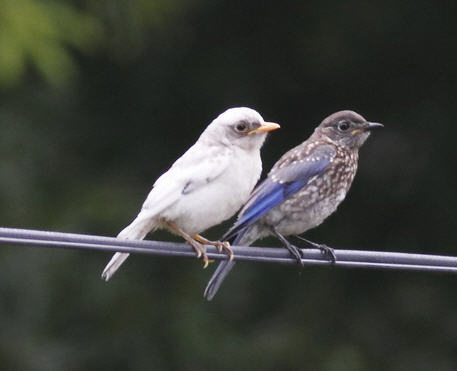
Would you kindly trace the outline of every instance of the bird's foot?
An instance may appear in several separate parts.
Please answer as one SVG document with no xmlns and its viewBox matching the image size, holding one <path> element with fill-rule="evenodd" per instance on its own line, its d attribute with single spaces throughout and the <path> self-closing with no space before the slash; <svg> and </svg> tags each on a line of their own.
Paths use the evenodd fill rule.
<svg viewBox="0 0 457 371">
<path fill-rule="evenodd" d="M 287 246 L 286 247 L 292 255 L 293 255 L 301 269 L 305 268 L 304 267 L 304 264 L 302 260 L 303 255 L 302 254 L 301 250 L 294 245 L 292 244 L 290 244 Z"/>
<path fill-rule="evenodd" d="M 334 249 L 324 244 L 315 243 L 300 236 L 296 235 L 295 237 L 305 242 L 312 248 L 319 249 L 332 264 L 335 264 L 337 259 L 336 256 Z"/>
<path fill-rule="evenodd" d="M 293 245 L 281 234 L 274 228 L 272 228 L 272 231 L 274 235 L 278 238 L 297 261 L 297 262 L 301 269 L 303 269 L 304 265 L 302 259 L 302 255 L 301 251 L 297 247 Z"/>
<path fill-rule="evenodd" d="M 336 260 L 336 255 L 334 249 L 324 244 L 316 244 L 316 248 L 319 249 L 332 264 L 335 264 L 337 259 Z"/>
<path fill-rule="evenodd" d="M 214 244 L 220 253 L 225 252 L 228 256 L 228 260 L 231 261 L 233 260 L 234 254 L 231 248 L 230 247 L 230 243 L 227 241 L 222 242 L 220 241 L 214 241 Z"/>
<path fill-rule="evenodd" d="M 213 260 L 210 260 L 207 256 L 205 247 L 194 239 L 190 239 L 189 241 L 188 239 L 189 244 L 193 247 L 196 252 L 197 256 L 197 258 L 201 258 L 203 261 L 203 269 L 207 268 L 209 264 L 213 262 Z"/>
<path fill-rule="evenodd" d="M 234 256 L 233 252 L 230 247 L 230 243 L 227 241 L 222 242 L 220 241 L 212 241 L 205 238 L 197 234 L 193 236 L 194 239 L 204 244 L 211 245 L 215 246 L 218 250 L 220 253 L 224 252 L 228 255 L 229 259 L 229 261 L 232 261 Z"/>
<path fill-rule="evenodd" d="M 204 265 L 204 269 L 208 267 L 209 263 L 214 262 L 207 257 L 205 248 L 202 244 L 198 242 L 198 240 L 192 237 L 180 228 L 172 221 L 167 221 L 166 226 L 173 232 L 179 235 L 184 238 L 186 242 L 192 246 L 196 252 L 198 258 L 202 258 Z"/>
</svg>

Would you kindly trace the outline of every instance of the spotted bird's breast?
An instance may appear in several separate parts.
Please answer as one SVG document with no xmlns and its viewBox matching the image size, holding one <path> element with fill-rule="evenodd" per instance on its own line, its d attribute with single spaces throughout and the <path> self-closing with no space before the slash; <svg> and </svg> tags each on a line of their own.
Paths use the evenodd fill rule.
<svg viewBox="0 0 457 371">
<path fill-rule="evenodd" d="M 264 222 L 273 226 L 283 235 L 289 235 L 300 234 L 319 225 L 336 210 L 338 206 L 344 199 L 351 185 L 357 170 L 358 154 L 356 151 L 352 151 L 342 148 L 338 148 L 337 153 L 331 163 L 323 173 L 311 179 L 309 183 L 299 191 L 287 198 L 284 202 L 273 209 L 264 217 Z"/>
</svg>

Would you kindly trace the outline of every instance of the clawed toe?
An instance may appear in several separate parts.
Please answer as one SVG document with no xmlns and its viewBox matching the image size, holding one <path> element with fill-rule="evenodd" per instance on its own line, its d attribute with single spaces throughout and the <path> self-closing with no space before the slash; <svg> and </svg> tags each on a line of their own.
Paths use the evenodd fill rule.
<svg viewBox="0 0 457 371">
<path fill-rule="evenodd" d="M 202 257 L 203 263 L 203 269 L 206 269 L 209 265 L 209 264 L 214 262 L 214 260 L 208 258 L 206 254 L 205 253 Z"/>
<path fill-rule="evenodd" d="M 198 241 L 203 244 L 215 246 L 219 252 L 220 253 L 225 252 L 228 256 L 229 257 L 229 261 L 232 261 L 234 256 L 233 252 L 230 247 L 230 243 L 226 241 L 223 242 L 219 241 L 212 241 L 207 239 L 202 236 L 196 234 L 193 236 L 194 240 Z"/>
<path fill-rule="evenodd" d="M 305 268 L 304 267 L 304 264 L 302 260 L 302 254 L 300 250 L 295 246 L 290 243 L 283 235 L 279 233 L 276 229 L 272 228 L 272 231 L 275 236 L 282 242 L 284 246 L 291 254 L 296 260 L 301 269 Z"/>
<path fill-rule="evenodd" d="M 298 235 L 294 237 L 296 237 L 301 240 L 305 242 L 312 248 L 319 249 L 332 264 L 335 264 L 337 259 L 336 257 L 335 250 L 332 248 L 324 244 L 321 244 L 310 241 Z"/>
<path fill-rule="evenodd" d="M 201 258 L 203 261 L 203 267 L 204 269 L 207 268 L 210 263 L 214 261 L 212 260 L 210 260 L 207 256 L 205 247 L 198 242 L 194 240 L 195 241 L 190 242 L 191 246 L 193 247 L 196 252 L 197 258 Z"/>
<path fill-rule="evenodd" d="M 234 256 L 232 249 L 230 247 L 230 243 L 226 241 L 224 242 L 219 242 L 219 246 L 218 248 L 219 252 L 223 252 L 223 251 L 228 255 L 229 259 L 229 261 L 232 261 Z"/>
<path fill-rule="evenodd" d="M 300 268 L 304 268 L 304 264 L 302 260 L 302 254 L 301 250 L 294 245 L 290 244 L 289 245 L 285 247 L 288 249 L 292 256 L 296 259 L 297 263 L 300 267 Z"/>
<path fill-rule="evenodd" d="M 302 254 L 301 250 L 296 247 L 297 246 L 291 245 L 294 249 L 295 250 L 290 250 L 290 251 L 295 258 L 296 258 L 297 262 L 301 269 L 305 268 L 304 267 L 304 264 L 302 260 Z"/>
<path fill-rule="evenodd" d="M 323 244 L 319 244 L 317 247 L 326 257 L 332 264 L 335 264 L 337 259 L 336 260 L 336 255 L 334 249 L 328 246 Z"/>
</svg>

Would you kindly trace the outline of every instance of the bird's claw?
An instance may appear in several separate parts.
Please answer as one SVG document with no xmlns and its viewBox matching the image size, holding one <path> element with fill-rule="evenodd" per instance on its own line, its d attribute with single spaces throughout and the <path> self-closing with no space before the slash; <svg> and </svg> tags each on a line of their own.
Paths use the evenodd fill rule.
<svg viewBox="0 0 457 371">
<path fill-rule="evenodd" d="M 296 256 L 294 253 L 295 259 L 296 257 L 297 262 L 301 269 L 302 269 L 304 268 L 304 264 L 302 260 L 303 256 L 302 251 L 296 247 L 297 246 L 291 245 L 297 250 L 298 254 Z"/>
<path fill-rule="evenodd" d="M 317 247 L 333 265 L 334 264 L 336 263 L 336 255 L 333 248 L 330 247 L 324 244 L 317 244 Z"/>
<path fill-rule="evenodd" d="M 197 258 L 201 258 L 203 261 L 203 269 L 206 269 L 209 265 L 209 264 L 214 262 L 214 260 L 213 259 L 209 259 L 207 255 L 204 247 L 202 245 L 202 250 L 198 251 L 197 254 Z"/>
<path fill-rule="evenodd" d="M 214 262 L 214 260 L 213 259 L 209 259 L 206 255 L 205 253 L 202 258 L 203 260 L 203 269 L 206 269 L 209 265 L 210 264 Z"/>
<path fill-rule="evenodd" d="M 304 267 L 304 264 L 302 260 L 303 255 L 302 254 L 301 250 L 294 245 L 290 244 L 287 248 L 296 260 L 301 269 L 305 268 Z"/>
<path fill-rule="evenodd" d="M 191 246 L 193 247 L 196 252 L 197 258 L 199 259 L 200 257 L 203 261 L 203 267 L 204 269 L 208 267 L 210 263 L 214 262 L 208 258 L 206 254 L 206 250 L 205 247 L 198 242 L 194 240 L 192 241 L 190 241 Z"/>
<path fill-rule="evenodd" d="M 227 241 L 224 242 L 216 241 L 215 244 L 216 247 L 220 253 L 224 252 L 228 255 L 229 259 L 227 260 L 232 261 L 234 256 L 232 249 L 230 247 L 230 243 Z"/>
<path fill-rule="evenodd" d="M 275 236 L 282 242 L 284 246 L 296 260 L 301 269 L 305 268 L 304 267 L 304 264 L 302 260 L 302 253 L 300 249 L 290 243 L 283 235 L 276 231 L 276 229 L 272 228 L 272 231 Z"/>
<path fill-rule="evenodd" d="M 324 244 L 315 243 L 300 236 L 296 235 L 297 238 L 305 242 L 312 248 L 319 249 L 324 255 L 331 263 L 331 264 L 335 264 L 337 259 L 335 253 L 335 249 L 332 248 Z"/>
<path fill-rule="evenodd" d="M 216 247 L 219 253 L 225 252 L 229 257 L 229 261 L 232 261 L 234 256 L 233 252 L 230 247 L 230 243 L 227 241 L 222 242 L 220 241 L 212 241 L 207 239 L 202 236 L 196 234 L 193 236 L 194 240 L 195 240 L 203 244 L 212 245 Z"/>
</svg>

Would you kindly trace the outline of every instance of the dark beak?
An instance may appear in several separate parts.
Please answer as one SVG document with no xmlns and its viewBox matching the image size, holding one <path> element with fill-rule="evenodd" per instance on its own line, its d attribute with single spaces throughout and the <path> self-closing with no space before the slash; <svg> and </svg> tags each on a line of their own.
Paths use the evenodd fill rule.
<svg viewBox="0 0 457 371">
<path fill-rule="evenodd" d="M 384 127 L 384 125 L 380 123 L 372 122 L 368 122 L 368 127 L 367 125 L 366 130 L 370 130 L 371 132 L 371 130 L 380 128 Z"/>
</svg>

